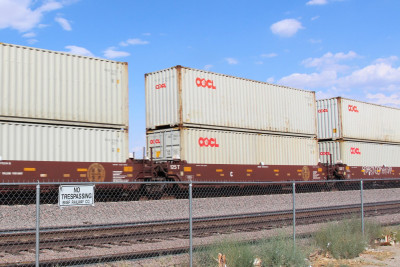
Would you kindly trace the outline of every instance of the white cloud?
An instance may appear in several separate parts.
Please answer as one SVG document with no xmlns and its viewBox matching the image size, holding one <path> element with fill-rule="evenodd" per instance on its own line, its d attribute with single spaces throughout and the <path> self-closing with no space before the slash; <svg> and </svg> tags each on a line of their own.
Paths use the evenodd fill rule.
<svg viewBox="0 0 400 267">
<path fill-rule="evenodd" d="M 279 56 L 275 53 L 270 53 L 268 54 L 262 54 L 261 57 L 264 58 L 271 58 Z"/>
<path fill-rule="evenodd" d="M 334 54 L 330 52 L 326 53 L 322 57 L 318 58 L 308 58 L 304 60 L 303 60 L 302 64 L 307 67 L 314 67 L 318 69 L 319 70 L 325 70 L 346 71 L 349 67 L 349 66 L 341 64 L 338 62 L 354 59 L 358 57 L 357 53 L 353 52 L 354 51 L 349 51 L 347 54 L 342 52 Z"/>
<path fill-rule="evenodd" d="M 32 6 L 37 3 L 37 1 L 31 0 L 0 0 L 0 29 L 4 29 L 9 28 L 17 30 L 21 32 L 25 32 L 37 27 L 45 13 L 59 9 L 63 7 L 62 3 L 55 1 L 47 1 L 37 8 L 33 10 Z"/>
<path fill-rule="evenodd" d="M 110 47 L 104 51 L 104 57 L 111 59 L 125 57 L 130 56 L 130 54 L 129 52 L 121 51 L 117 51 L 115 47 Z"/>
<path fill-rule="evenodd" d="M 285 19 L 272 24 L 270 28 L 272 32 L 273 33 L 282 37 L 290 37 L 296 34 L 300 29 L 304 29 L 303 25 L 298 20 L 294 19 Z"/>
<path fill-rule="evenodd" d="M 389 96 L 387 96 L 381 93 L 373 94 L 368 93 L 366 97 L 368 99 L 373 100 L 371 101 L 377 104 L 384 105 L 396 106 L 400 106 L 400 95 L 398 94 L 393 94 Z"/>
<path fill-rule="evenodd" d="M 397 87 L 400 90 L 400 68 L 393 68 L 390 64 L 382 63 L 377 63 L 375 64 L 369 65 L 361 69 L 355 71 L 349 75 L 338 80 L 338 84 L 344 87 L 361 87 L 367 89 L 371 89 L 392 90 Z"/>
<path fill-rule="evenodd" d="M 231 65 L 233 65 L 238 64 L 238 60 L 234 58 L 225 58 L 226 62 Z"/>
<path fill-rule="evenodd" d="M 326 91 L 317 91 L 316 93 L 316 97 L 317 101 L 319 99 L 326 99 L 336 97 L 338 96 L 337 92 L 334 90 L 328 90 Z"/>
<path fill-rule="evenodd" d="M 82 47 L 70 45 L 65 47 L 65 48 L 69 50 L 65 52 L 77 55 L 93 57 L 94 55 L 87 49 Z"/>
<path fill-rule="evenodd" d="M 312 21 L 319 19 L 320 16 L 315 16 L 311 18 L 311 22 Z"/>
<path fill-rule="evenodd" d="M 273 58 L 278 56 L 278 54 L 274 53 L 269 53 L 267 54 L 261 54 L 260 57 L 261 59 L 268 58 Z M 265 63 L 261 60 L 259 60 L 255 62 L 256 63 L 254 64 L 261 65 Z"/>
<path fill-rule="evenodd" d="M 204 70 L 208 71 L 215 66 L 212 66 L 214 65 L 209 64 L 204 66 Z"/>
<path fill-rule="evenodd" d="M 322 40 L 318 39 L 311 39 L 308 41 L 312 44 L 317 44 L 322 43 Z"/>
<path fill-rule="evenodd" d="M 397 56 L 392 56 L 385 58 L 378 58 L 368 65 L 356 68 L 348 65 L 338 65 L 339 60 L 340 61 L 358 58 L 361 57 L 354 52 L 351 51 L 347 53 L 338 53 L 336 54 L 328 53 L 320 58 L 310 58 L 303 61 L 303 63 L 306 67 L 315 68 L 317 71 L 310 73 L 294 73 L 281 78 L 277 83 L 298 88 L 313 90 L 317 90 L 317 98 L 325 98 L 337 96 L 343 96 L 363 100 L 367 99 L 374 100 L 375 103 L 380 104 L 396 105 L 400 107 L 400 67 L 395 67 L 393 64 L 398 61 Z"/>
<path fill-rule="evenodd" d="M 39 41 L 36 39 L 29 39 L 27 40 L 28 44 L 32 44 L 31 45 L 36 43 Z"/>
<path fill-rule="evenodd" d="M 304 73 L 295 73 L 279 79 L 279 83 L 299 88 L 315 89 L 326 88 L 332 88 L 334 87 L 344 91 L 359 89 L 364 91 L 369 90 L 374 90 L 393 91 L 400 90 L 400 68 L 395 68 L 390 65 L 381 63 L 369 65 L 361 69 L 358 69 L 344 76 L 339 76 L 339 72 L 335 70 L 316 72 L 310 74 Z"/>
<path fill-rule="evenodd" d="M 48 27 L 50 25 L 44 24 L 39 24 L 36 26 L 40 29 Z"/>
<path fill-rule="evenodd" d="M 376 63 L 383 63 L 391 65 L 392 64 L 396 62 L 397 60 L 398 62 L 398 57 L 396 56 L 389 56 L 391 57 L 384 58 L 380 58 L 374 61 Z"/>
<path fill-rule="evenodd" d="M 311 0 L 307 2 L 306 5 L 324 5 L 328 3 L 328 1 L 326 0 Z"/>
<path fill-rule="evenodd" d="M 38 11 L 42 12 L 46 12 L 55 10 L 59 9 L 63 7 L 63 4 L 59 2 L 52 0 L 48 0 L 50 1 L 45 1 L 45 3 L 37 9 Z M 31 0 L 26 0 L 29 1 Z"/>
<path fill-rule="evenodd" d="M 137 38 L 133 39 L 129 39 L 126 41 L 120 43 L 120 46 L 137 45 L 145 45 L 150 43 L 147 41 L 142 40 Z"/>
<path fill-rule="evenodd" d="M 147 36 L 151 36 L 151 33 L 144 33 L 141 35 Z"/>
<path fill-rule="evenodd" d="M 270 77 L 267 79 L 267 83 L 274 83 L 275 81 L 274 77 Z"/>
<path fill-rule="evenodd" d="M 23 34 L 22 37 L 27 38 L 31 38 L 36 36 L 37 35 L 33 32 L 30 32 Z"/>
<path fill-rule="evenodd" d="M 285 77 L 281 78 L 278 83 L 279 84 L 290 86 L 297 88 L 308 89 L 313 89 L 323 87 L 333 86 L 337 80 L 337 75 L 335 71 L 323 71 L 325 72 L 307 74 L 295 73 Z"/>
<path fill-rule="evenodd" d="M 64 18 L 60 17 L 56 17 L 55 20 L 55 21 L 59 23 L 62 28 L 67 31 L 71 31 L 72 29 L 72 28 L 68 20 Z"/>
</svg>

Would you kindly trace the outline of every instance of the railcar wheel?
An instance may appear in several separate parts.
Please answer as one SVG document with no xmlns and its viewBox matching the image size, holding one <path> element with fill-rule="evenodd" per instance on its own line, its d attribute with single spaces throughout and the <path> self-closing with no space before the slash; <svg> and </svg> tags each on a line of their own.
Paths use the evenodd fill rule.
<svg viewBox="0 0 400 267">
<path fill-rule="evenodd" d="M 157 182 L 159 183 L 145 184 L 145 190 L 146 194 L 150 200 L 151 199 L 156 200 L 161 199 L 167 187 L 165 183 L 162 183 L 166 181 L 167 180 L 163 177 L 160 177 L 153 179 L 152 182 Z"/>
</svg>

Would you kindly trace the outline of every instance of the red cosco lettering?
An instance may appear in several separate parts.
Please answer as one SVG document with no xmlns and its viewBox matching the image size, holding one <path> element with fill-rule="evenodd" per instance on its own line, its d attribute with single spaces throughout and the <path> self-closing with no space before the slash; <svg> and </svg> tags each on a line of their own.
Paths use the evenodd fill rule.
<svg viewBox="0 0 400 267">
<path fill-rule="evenodd" d="M 357 106 L 352 105 L 348 105 L 348 109 L 350 112 L 354 112 L 358 113 L 359 112 Z"/>
<path fill-rule="evenodd" d="M 217 144 L 216 138 L 205 138 L 201 137 L 198 139 L 198 143 L 200 147 L 219 147 L 219 144 Z"/>
<path fill-rule="evenodd" d="M 351 154 L 357 155 L 361 155 L 361 153 L 359 149 L 359 148 L 352 147 L 350 150 Z"/>
<path fill-rule="evenodd" d="M 166 83 L 162 83 L 164 84 L 159 84 L 154 87 L 157 89 L 166 88 Z"/>
<path fill-rule="evenodd" d="M 156 140 L 150 140 L 150 144 L 160 144 L 160 140 L 158 139 L 154 139 Z"/>
<path fill-rule="evenodd" d="M 324 113 L 328 112 L 328 109 L 320 109 L 319 108 L 318 113 Z"/>
<path fill-rule="evenodd" d="M 320 155 L 331 155 L 330 152 L 320 152 Z"/>
<path fill-rule="evenodd" d="M 213 80 L 207 80 L 203 78 L 196 78 L 196 83 L 197 87 L 202 87 L 206 88 L 206 87 L 210 89 L 216 89 L 216 85 L 215 87 L 214 82 Z"/>
<path fill-rule="evenodd" d="M 198 139 L 198 143 L 200 147 L 204 146 L 204 138 L 201 137 Z"/>
</svg>

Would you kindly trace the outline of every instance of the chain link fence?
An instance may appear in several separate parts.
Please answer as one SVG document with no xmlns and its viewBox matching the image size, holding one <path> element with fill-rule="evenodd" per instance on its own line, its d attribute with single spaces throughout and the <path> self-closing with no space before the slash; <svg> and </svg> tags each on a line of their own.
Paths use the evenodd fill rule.
<svg viewBox="0 0 400 267">
<path fill-rule="evenodd" d="M 10 183 L 1 185 L 0 212 L 0 266 L 31 265 L 88 265 L 101 266 L 111 262 L 117 266 L 207 266 L 217 266 L 230 252 L 221 244 L 252 244 L 256 247 L 264 240 L 279 236 L 289 237 L 294 246 L 329 222 L 347 219 L 357 219 L 364 230 L 364 218 L 371 219 L 383 224 L 395 224 L 399 222 L 400 180 L 378 180 L 351 181 L 263 183 L 251 182 L 242 183 L 214 182 L 203 183 L 199 182 L 129 183 L 120 184 L 110 183 L 88 183 L 60 184 L 50 183 L 22 184 Z"/>
</svg>

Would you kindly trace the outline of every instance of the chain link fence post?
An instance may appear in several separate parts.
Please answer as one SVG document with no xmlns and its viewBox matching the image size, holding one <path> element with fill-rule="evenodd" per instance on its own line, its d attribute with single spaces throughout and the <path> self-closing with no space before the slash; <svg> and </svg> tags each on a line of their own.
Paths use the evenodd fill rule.
<svg viewBox="0 0 400 267">
<path fill-rule="evenodd" d="M 360 184 L 360 189 L 361 205 L 361 220 L 362 232 L 363 237 L 364 235 L 365 226 L 364 223 L 364 208 L 363 191 L 363 182 L 361 179 Z"/>
<path fill-rule="evenodd" d="M 38 267 L 39 267 L 39 258 L 40 248 L 39 244 L 40 240 L 39 238 L 40 230 L 40 184 L 38 180 L 38 184 L 36 186 L 36 233 L 35 252 L 35 266 Z"/>
<path fill-rule="evenodd" d="M 193 267 L 193 220 L 192 201 L 192 182 L 190 182 L 189 187 L 189 228 L 190 234 L 189 232 L 190 247 L 189 251 L 190 257 L 190 267 Z"/>
<path fill-rule="evenodd" d="M 292 185 L 292 194 L 293 210 L 293 247 L 295 250 L 296 244 L 295 246 L 296 238 L 296 210 L 295 193 L 295 182 L 293 182 Z"/>
</svg>

